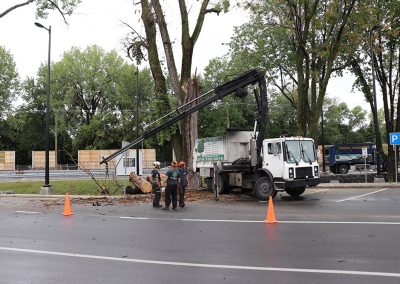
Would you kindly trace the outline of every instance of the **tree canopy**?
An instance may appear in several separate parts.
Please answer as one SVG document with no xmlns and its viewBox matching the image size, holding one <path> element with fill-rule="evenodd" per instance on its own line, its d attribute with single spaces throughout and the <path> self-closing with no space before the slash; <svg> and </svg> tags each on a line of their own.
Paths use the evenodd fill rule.
<svg viewBox="0 0 400 284">
<path fill-rule="evenodd" d="M 15 63 L 13 57 L 10 52 L 5 49 L 4 47 L 0 46 L 0 102 L 1 100 L 0 109 L 0 118 L 4 117 L 4 116 L 11 108 L 11 103 L 17 94 L 18 86 L 18 76 Z"/>
</svg>

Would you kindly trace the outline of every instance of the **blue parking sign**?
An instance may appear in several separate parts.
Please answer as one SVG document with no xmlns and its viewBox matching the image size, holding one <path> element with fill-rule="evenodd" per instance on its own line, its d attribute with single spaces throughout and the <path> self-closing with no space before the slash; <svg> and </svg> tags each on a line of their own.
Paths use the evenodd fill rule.
<svg viewBox="0 0 400 284">
<path fill-rule="evenodd" d="M 400 145 L 400 132 L 396 132 L 398 133 L 389 133 L 390 146 L 391 145 Z"/>
</svg>

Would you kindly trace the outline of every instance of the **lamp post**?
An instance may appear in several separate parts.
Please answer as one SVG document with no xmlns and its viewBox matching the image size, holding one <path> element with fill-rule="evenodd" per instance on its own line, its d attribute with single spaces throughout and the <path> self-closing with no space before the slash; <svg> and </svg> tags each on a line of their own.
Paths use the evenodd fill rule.
<svg viewBox="0 0 400 284">
<path fill-rule="evenodd" d="M 376 152 L 377 173 L 377 177 L 381 177 L 380 155 L 379 151 L 380 149 L 379 145 L 380 141 L 380 136 L 378 123 L 377 108 L 376 90 L 375 79 L 374 55 L 373 46 L 373 39 L 372 41 L 374 31 L 380 28 L 380 26 L 378 25 L 374 25 L 370 31 L 369 33 L 370 39 L 370 44 L 371 62 L 372 66 L 371 67 L 372 74 L 373 94 L 373 98 L 374 106 L 373 110 L 374 128 L 375 136 Z"/>
<path fill-rule="evenodd" d="M 50 184 L 49 183 L 49 124 L 50 102 L 50 69 L 51 35 L 51 25 L 47 28 L 41 24 L 37 22 L 33 23 L 38 27 L 47 30 L 49 35 L 48 46 L 48 57 L 47 80 L 47 89 L 46 110 L 45 117 L 46 121 L 45 132 L 45 183 L 41 189 L 41 194 L 50 194 L 52 193 L 52 189 Z"/>
<path fill-rule="evenodd" d="M 325 142 L 324 135 L 324 122 L 323 109 L 323 105 L 322 103 L 321 110 L 321 133 L 322 155 L 322 172 L 326 172 L 325 154 L 325 147 L 324 140 Z"/>
<path fill-rule="evenodd" d="M 139 101 L 140 97 L 139 80 L 139 73 L 138 64 L 137 67 L 137 76 L 136 80 L 137 86 L 136 84 L 137 89 L 136 100 L 136 136 L 138 139 L 139 135 Z M 137 144 L 136 151 L 136 170 L 138 176 L 139 174 L 139 152 L 140 148 L 139 144 Z M 143 153 L 142 154 L 143 156 Z"/>
</svg>

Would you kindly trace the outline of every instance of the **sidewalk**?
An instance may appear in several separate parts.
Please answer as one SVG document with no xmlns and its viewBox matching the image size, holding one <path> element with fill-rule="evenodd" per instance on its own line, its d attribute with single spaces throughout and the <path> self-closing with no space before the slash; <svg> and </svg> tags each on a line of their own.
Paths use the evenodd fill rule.
<svg viewBox="0 0 400 284">
<path fill-rule="evenodd" d="M 400 188 L 400 183 L 394 183 L 390 182 L 386 183 L 378 182 L 380 183 L 320 183 L 320 184 L 315 187 L 317 188 Z"/>
</svg>

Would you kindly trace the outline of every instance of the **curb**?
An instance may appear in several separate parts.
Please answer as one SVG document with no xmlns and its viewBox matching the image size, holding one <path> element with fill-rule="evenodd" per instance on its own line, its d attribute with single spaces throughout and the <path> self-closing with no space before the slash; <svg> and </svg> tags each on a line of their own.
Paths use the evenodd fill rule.
<svg viewBox="0 0 400 284">
<path fill-rule="evenodd" d="M 320 183 L 320 184 L 315 187 L 317 188 L 400 188 L 400 183 L 391 183 L 387 182 L 389 183 Z"/>
</svg>

